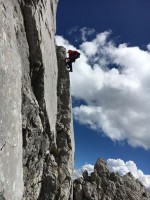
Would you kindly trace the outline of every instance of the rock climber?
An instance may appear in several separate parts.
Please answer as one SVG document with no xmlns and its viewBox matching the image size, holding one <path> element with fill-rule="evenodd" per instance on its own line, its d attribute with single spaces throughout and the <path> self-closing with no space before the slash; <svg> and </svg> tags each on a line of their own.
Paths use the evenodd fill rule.
<svg viewBox="0 0 150 200">
<path fill-rule="evenodd" d="M 70 72 L 74 71 L 72 69 L 72 63 L 75 62 L 76 59 L 80 57 L 80 53 L 78 51 L 72 50 L 68 50 L 69 57 L 67 58 L 66 59 L 67 62 L 66 62 L 68 66 L 68 68 L 70 71 Z"/>
</svg>

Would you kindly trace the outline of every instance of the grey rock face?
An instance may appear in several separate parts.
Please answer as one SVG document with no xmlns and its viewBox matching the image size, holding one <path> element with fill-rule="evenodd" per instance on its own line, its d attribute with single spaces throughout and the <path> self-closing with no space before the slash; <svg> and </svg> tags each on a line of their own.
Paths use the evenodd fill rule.
<svg viewBox="0 0 150 200">
<path fill-rule="evenodd" d="M 24 192 L 24 199 L 37 199 L 40 195 L 41 199 L 42 197 L 41 189 L 44 182 L 44 168 L 51 162 L 47 158 L 48 156 L 52 157 L 53 156 L 49 153 L 52 145 L 56 146 L 56 131 L 57 101 L 57 62 L 55 42 L 54 36 L 55 34 L 55 24 L 56 2 L 52 1 L 40 0 L 42 1 L 21 1 L 21 6 L 24 22 L 25 31 L 29 48 L 29 64 L 24 68 L 23 75 L 23 84 L 22 89 L 23 101 L 22 105 L 23 127 L 23 148 L 24 184 L 25 185 Z"/>
<path fill-rule="evenodd" d="M 50 125 L 50 121 L 47 114 L 47 109 L 45 106 L 46 102 L 43 95 L 40 100 L 40 103 L 37 96 L 33 94 L 36 90 L 30 93 L 24 93 L 24 102 L 22 108 L 22 112 L 24 117 L 23 124 L 24 132 L 23 130 L 24 138 L 24 174 L 25 188 L 24 199 L 36 199 L 38 198 L 42 200 L 50 199 L 70 200 L 72 199 L 73 191 L 73 181 L 74 153 L 74 140 L 72 126 L 71 104 L 70 89 L 69 73 L 66 69 L 65 58 L 66 54 L 66 50 L 62 47 L 57 47 L 58 73 L 57 88 L 55 92 L 57 92 L 57 99 L 55 103 L 57 107 L 56 126 L 56 131 L 52 134 Z M 38 88 L 38 92 L 43 93 L 42 88 Z M 44 89 L 44 82 L 42 78 L 41 84 Z M 32 91 L 30 86 L 30 89 L 27 91 Z M 27 83 L 24 85 L 27 86 Z"/>
<path fill-rule="evenodd" d="M 25 1 L 21 3 L 22 12 L 24 17 L 25 29 L 29 46 L 29 54 L 30 70 L 24 71 L 23 88 L 23 102 L 22 106 L 23 122 L 24 154 L 23 158 L 24 166 L 24 180 L 25 186 L 24 195 L 24 199 L 28 200 L 35 199 L 47 200 L 56 199 L 62 199 L 67 200 L 72 198 L 73 159 L 74 153 L 72 145 L 72 141 L 71 134 L 73 134 L 71 120 L 70 89 L 69 76 L 65 64 L 65 58 L 66 54 L 65 50 L 58 48 L 58 55 L 56 58 L 56 49 L 54 36 L 55 30 L 55 18 L 56 6 L 54 1 L 42 1 L 32 2 Z M 57 57 L 58 59 L 58 69 L 57 66 Z"/>
<path fill-rule="evenodd" d="M 22 75 L 22 57 L 21 59 L 18 43 L 18 32 L 20 32 L 20 37 L 24 37 L 22 31 L 22 26 L 23 22 L 22 17 L 20 10 L 20 7 L 16 1 L 8 1 L 1 0 L 0 3 L 0 67 L 0 199 L 13 200 L 20 200 L 22 196 L 23 191 L 22 154 L 22 130 L 21 107 L 21 89 L 22 85 L 21 81 Z"/>
<path fill-rule="evenodd" d="M 71 200 L 73 196 L 73 183 L 72 178 L 74 175 L 74 170 L 73 172 L 74 166 L 74 139 L 73 126 L 71 109 L 72 107 L 70 89 L 70 84 L 69 73 L 66 68 L 66 63 L 64 59 L 66 56 L 66 52 L 64 48 L 60 47 L 57 48 L 58 66 L 59 67 L 58 74 L 58 85 L 57 89 L 58 95 L 58 105 L 57 120 L 57 124 L 56 128 L 57 132 L 57 137 L 56 141 L 57 143 L 57 147 L 60 151 L 59 155 L 56 160 L 57 160 L 59 168 L 59 183 L 61 188 L 60 193 L 59 199 L 62 200 L 62 199 L 67 200 L 67 199 Z"/>
<path fill-rule="evenodd" d="M 64 48 L 58 46 L 57 50 L 58 64 L 58 83 L 57 87 L 58 101 L 57 113 L 56 136 L 56 145 L 51 145 L 50 155 L 47 156 L 43 174 L 43 182 L 40 199 L 47 199 L 68 200 L 73 200 L 73 179 L 74 157 L 74 140 L 72 126 L 71 103 L 69 83 L 69 74 L 66 68 L 65 60 L 66 52 Z"/>
<path fill-rule="evenodd" d="M 55 22 L 56 14 L 57 0 L 0 0 L 0 44 L 1 48 L 0 67 L 0 89 L 1 93 L 0 98 L 1 105 L 0 106 L 0 199 L 13 200 L 51 200 L 55 199 L 68 200 L 72 200 L 73 186 L 74 146 L 74 140 L 72 126 L 71 105 L 69 73 L 66 69 L 65 62 L 66 52 L 64 48 L 60 47 L 56 50 L 55 39 L 55 31 L 56 27 Z"/>
<path fill-rule="evenodd" d="M 150 200 L 150 195 L 146 190 L 144 186 L 137 180 L 135 179 L 131 173 L 129 173 L 122 177 L 116 173 L 111 173 L 108 168 L 105 161 L 102 159 L 98 159 L 94 167 L 94 171 L 89 177 L 86 172 L 83 172 L 83 179 L 78 179 L 74 181 L 74 200 Z"/>
</svg>

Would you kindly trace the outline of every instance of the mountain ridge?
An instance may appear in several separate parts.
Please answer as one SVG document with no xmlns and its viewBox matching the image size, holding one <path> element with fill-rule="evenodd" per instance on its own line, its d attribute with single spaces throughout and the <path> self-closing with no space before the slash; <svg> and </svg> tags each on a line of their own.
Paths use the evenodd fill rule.
<svg viewBox="0 0 150 200">
<path fill-rule="evenodd" d="M 74 181 L 74 200 L 149 200 L 150 198 L 150 194 L 139 180 L 135 179 L 133 175 L 129 172 L 125 175 L 121 177 L 118 173 L 110 172 L 110 171 L 105 160 L 101 158 L 99 158 L 96 163 L 94 167 L 94 173 L 93 171 L 89 176 L 87 171 L 83 171 L 83 177 L 79 178 Z"/>
</svg>

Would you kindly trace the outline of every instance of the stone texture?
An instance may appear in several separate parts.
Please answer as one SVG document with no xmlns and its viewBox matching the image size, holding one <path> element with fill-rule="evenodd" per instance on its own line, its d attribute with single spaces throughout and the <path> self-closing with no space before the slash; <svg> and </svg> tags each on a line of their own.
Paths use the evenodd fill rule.
<svg viewBox="0 0 150 200">
<path fill-rule="evenodd" d="M 72 127 L 71 103 L 70 90 L 69 78 L 69 74 L 66 69 L 65 62 L 66 50 L 61 47 L 57 47 L 58 67 L 58 77 L 57 92 L 58 102 L 57 112 L 56 135 L 56 145 L 51 146 L 50 154 L 47 155 L 43 173 L 43 181 L 40 198 L 44 200 L 46 199 L 69 200 L 73 200 L 73 179 L 74 157 L 74 139 Z"/>
<path fill-rule="evenodd" d="M 23 40 L 22 26 L 23 22 L 19 4 L 18 5 L 17 1 L 1 0 L 0 3 L 0 67 L 0 199 L 13 200 L 20 200 L 22 196 L 23 190 L 22 160 L 22 130 L 21 107 L 21 89 L 22 85 L 21 81 L 22 75 L 22 60 L 19 49 L 18 44 L 18 32 L 20 32 L 20 36 Z"/>
<path fill-rule="evenodd" d="M 46 101 L 44 98 L 44 95 L 38 96 L 36 92 L 39 92 L 39 94 L 44 94 L 44 85 L 45 83 L 43 79 L 44 77 L 42 73 L 39 73 L 39 78 L 41 82 L 36 81 L 32 91 L 32 87 L 28 85 L 29 81 L 25 82 L 23 89 L 23 102 L 22 106 L 23 122 L 24 160 L 24 180 L 25 186 L 24 199 L 32 199 L 49 200 L 53 199 L 70 200 L 72 199 L 73 189 L 73 178 L 74 156 L 74 141 L 72 123 L 71 105 L 70 88 L 69 74 L 66 69 L 65 58 L 66 54 L 66 50 L 62 47 L 58 47 L 57 50 L 58 66 L 58 70 L 57 89 L 55 89 L 55 94 L 57 94 L 57 97 L 51 106 L 55 103 L 57 108 L 56 123 L 55 121 L 56 128 L 55 132 L 51 130 L 51 122 L 47 114 Z M 32 75 L 31 77 L 31 85 L 32 83 Z M 40 83 L 38 88 L 37 83 Z M 26 89 L 27 85 L 29 87 Z"/>
<path fill-rule="evenodd" d="M 122 177 L 116 173 L 111 173 L 108 168 L 104 159 L 98 159 L 94 167 L 94 173 L 93 171 L 89 177 L 87 173 L 88 172 L 83 172 L 83 178 L 78 179 L 74 181 L 74 200 L 150 200 L 150 193 L 147 192 L 145 188 L 139 181 L 135 179 L 131 173 L 129 173 Z"/>
<path fill-rule="evenodd" d="M 57 120 L 57 124 L 56 128 L 57 132 L 57 147 L 60 151 L 59 155 L 56 160 L 58 162 L 59 172 L 59 182 L 61 190 L 60 189 L 60 194 L 59 199 L 62 200 L 67 200 L 67 199 L 71 200 L 73 197 L 73 183 L 72 178 L 74 175 L 74 170 L 73 172 L 74 166 L 74 136 L 73 129 L 72 114 L 71 110 L 72 106 L 71 100 L 70 85 L 69 73 L 66 68 L 66 63 L 64 58 L 66 57 L 66 50 L 62 47 L 58 47 L 57 49 L 58 61 L 58 68 L 59 66 L 58 75 L 58 85 L 57 89 L 58 95 L 58 105 Z"/>
<path fill-rule="evenodd" d="M 21 3 L 22 12 L 23 14 L 26 34 L 29 47 L 29 70 L 24 70 L 23 83 L 23 102 L 22 106 L 23 124 L 23 142 L 24 152 L 23 156 L 24 174 L 24 182 L 25 186 L 24 195 L 24 199 L 28 200 L 35 199 L 39 199 L 44 200 L 49 199 L 68 199 L 72 198 L 73 157 L 74 153 L 72 145 L 74 138 L 70 138 L 73 133 L 72 129 L 71 118 L 70 89 L 69 73 L 66 69 L 65 62 L 65 58 L 66 54 L 65 49 L 58 48 L 58 69 L 57 66 L 57 61 L 55 41 L 54 37 L 55 33 L 55 24 L 56 2 L 43 0 L 39 1 L 25 1 Z M 62 121 L 62 117 L 67 120 Z M 71 149 L 67 149 L 68 145 Z"/>
<path fill-rule="evenodd" d="M 29 48 L 29 65 L 27 65 L 23 72 L 23 85 L 22 89 L 23 101 L 22 105 L 23 127 L 23 152 L 24 180 L 25 189 L 24 190 L 24 199 L 37 199 L 40 195 L 42 199 L 41 187 L 44 181 L 43 179 L 44 175 L 44 169 L 47 165 L 47 157 L 51 149 L 52 145 L 56 147 L 56 129 L 57 103 L 57 61 L 55 41 L 54 37 L 55 35 L 55 22 L 56 8 L 57 2 L 53 1 L 40 0 L 36 1 L 26 1 L 21 1 L 21 6 L 24 22 L 25 31 Z"/>
<path fill-rule="evenodd" d="M 1 48 L 0 67 L 0 103 L 1 101 L 0 110 L 0 199 L 13 200 L 51 200 L 55 199 L 68 200 L 73 200 L 73 178 L 74 156 L 74 141 L 72 123 L 70 87 L 69 74 L 66 68 L 65 62 L 66 50 L 61 47 L 56 48 L 55 41 L 55 35 L 56 25 L 55 21 L 56 17 L 57 0 L 0 0 L 0 44 Z"/>
</svg>

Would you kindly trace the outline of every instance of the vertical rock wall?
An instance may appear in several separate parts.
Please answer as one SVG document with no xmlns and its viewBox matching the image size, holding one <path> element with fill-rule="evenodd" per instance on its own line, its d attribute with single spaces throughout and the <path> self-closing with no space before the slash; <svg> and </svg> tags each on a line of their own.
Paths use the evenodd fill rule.
<svg viewBox="0 0 150 200">
<path fill-rule="evenodd" d="M 22 163 L 22 131 L 21 108 L 21 92 L 22 64 L 22 58 L 20 55 L 18 44 L 18 32 L 20 32 L 20 36 L 24 39 L 23 33 L 21 33 L 22 25 L 22 18 L 19 6 L 16 1 L 2 0 L 0 2 L 0 199 L 12 200 L 20 200 L 23 192 L 23 186 Z M 22 44 L 24 43 L 22 39 Z"/>
<path fill-rule="evenodd" d="M 74 156 L 74 142 L 72 126 L 69 75 L 65 65 L 65 49 L 59 47 L 56 55 L 55 36 L 56 25 L 55 24 L 57 0 L 0 0 L 0 44 L 1 48 L 0 67 L 0 103 L 1 101 L 0 110 L 0 199 L 13 200 L 29 200 L 49 200 L 53 199 L 72 200 L 72 184 Z M 59 66 L 57 66 L 57 58 Z"/>
<path fill-rule="evenodd" d="M 56 159 L 58 164 L 59 170 L 59 177 L 58 177 L 60 188 L 61 188 L 60 193 L 61 194 L 59 198 L 61 200 L 61 199 L 68 200 L 66 199 L 72 200 L 73 198 L 72 194 L 73 194 L 72 180 L 74 173 L 73 175 L 74 161 L 74 138 L 72 120 L 71 108 L 72 106 L 70 92 L 70 86 L 69 73 L 66 69 L 66 65 L 65 61 L 66 53 L 65 49 L 62 47 L 58 47 L 57 49 L 58 65 L 58 85 L 57 89 L 58 93 L 58 105 L 57 120 L 57 124 L 56 128 L 57 132 L 57 149 L 59 150 L 59 154 Z"/>
<path fill-rule="evenodd" d="M 23 155 L 24 175 L 24 182 L 25 186 L 24 195 L 24 199 L 37 199 L 41 192 L 41 187 L 44 182 L 43 177 L 44 176 L 43 171 L 46 166 L 46 158 L 50 151 L 52 145 L 56 146 L 56 132 L 55 125 L 56 127 L 57 105 L 57 62 L 55 42 L 54 35 L 55 37 L 55 25 L 56 5 L 55 1 L 40 0 L 36 1 L 26 1 L 21 1 L 21 7 L 24 20 L 24 24 L 27 40 L 29 47 L 29 71 L 26 67 L 23 74 L 23 86 L 22 90 L 23 96 L 22 112 L 23 118 L 23 147 L 24 151 Z"/>
<path fill-rule="evenodd" d="M 66 69 L 65 60 L 66 52 L 63 47 L 57 47 L 58 67 L 58 76 L 57 95 L 58 99 L 57 106 L 57 113 L 56 136 L 56 144 L 51 146 L 50 153 L 45 158 L 43 176 L 43 180 L 40 197 L 39 199 L 44 200 L 48 199 L 67 200 L 73 200 L 73 179 L 74 157 L 74 138 L 72 122 L 71 107 L 70 87 L 69 78 L 69 74 Z"/>
</svg>

